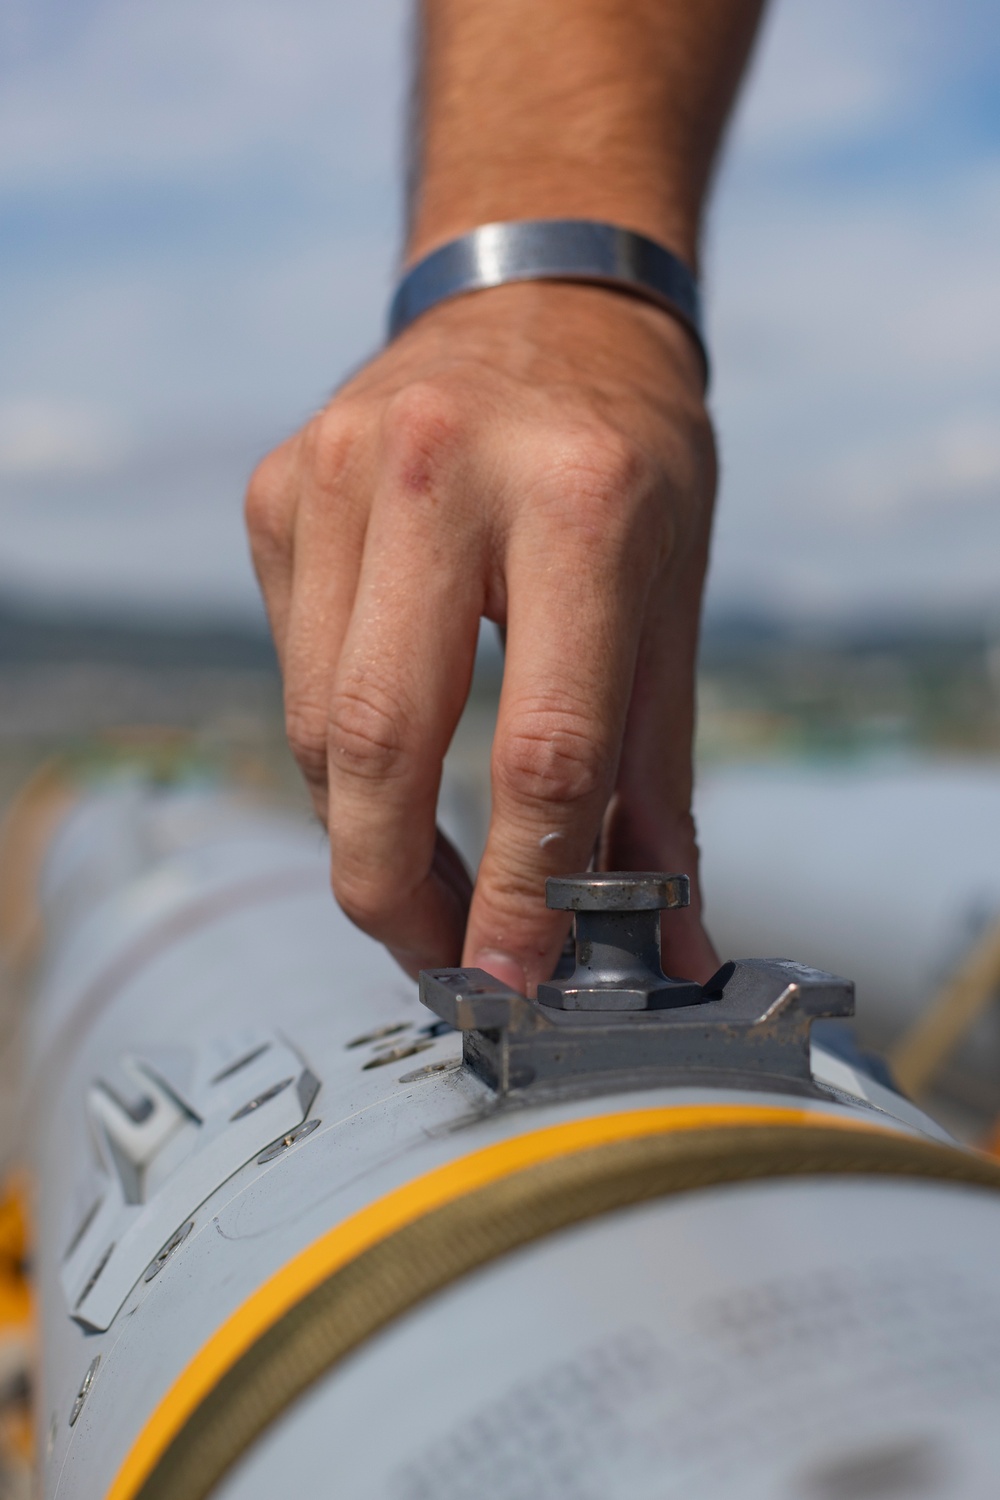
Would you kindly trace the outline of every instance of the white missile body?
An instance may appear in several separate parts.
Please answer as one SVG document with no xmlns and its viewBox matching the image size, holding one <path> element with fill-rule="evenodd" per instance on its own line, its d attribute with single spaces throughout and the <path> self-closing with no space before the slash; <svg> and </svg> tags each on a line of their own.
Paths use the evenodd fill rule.
<svg viewBox="0 0 1000 1500">
<path fill-rule="evenodd" d="M 813 1045 L 814 1084 L 705 1076 L 501 1097 L 463 1062 L 463 1037 L 442 1027 L 388 957 L 340 916 L 329 895 L 326 851 L 318 831 L 205 793 L 149 792 L 137 784 L 89 796 L 64 823 L 50 851 L 41 895 L 48 943 L 31 1015 L 26 1114 L 38 1192 L 38 1286 L 43 1317 L 40 1437 L 47 1500 L 271 1500 L 277 1496 L 341 1496 L 356 1500 L 779 1500 L 835 1500 L 895 1493 L 963 1500 L 993 1500 L 1000 1460 L 1000 1171 L 951 1148 L 935 1123 L 851 1064 Z M 724 1153 L 700 1180 L 685 1150 L 715 1133 L 731 1145 L 760 1140 L 779 1166 L 733 1174 Z M 679 1152 L 688 1177 L 650 1178 L 646 1151 Z M 563 1224 L 544 1227 L 549 1204 L 566 1203 Z M 871 1169 L 879 1151 L 900 1164 Z"/>
<path fill-rule="evenodd" d="M 1000 772 L 989 763 L 886 760 L 882 763 L 734 766 L 706 770 L 695 799 L 709 917 L 715 939 L 727 951 L 755 954 L 793 951 L 855 979 L 866 1026 L 884 1039 L 909 1025 L 985 930 L 1000 920 Z M 988 1060 L 993 1068 L 1000 1053 L 1000 1031 L 993 1025 Z"/>
</svg>

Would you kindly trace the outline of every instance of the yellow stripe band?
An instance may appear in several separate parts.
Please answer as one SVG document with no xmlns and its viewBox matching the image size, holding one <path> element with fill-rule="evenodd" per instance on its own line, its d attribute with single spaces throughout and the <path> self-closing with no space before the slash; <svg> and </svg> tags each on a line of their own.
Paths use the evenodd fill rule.
<svg viewBox="0 0 1000 1500">
<path fill-rule="evenodd" d="M 778 1107 L 735 1105 L 698 1105 L 647 1109 L 589 1117 L 513 1137 L 450 1162 L 394 1190 L 332 1228 L 277 1271 L 236 1310 L 197 1353 L 155 1409 L 123 1463 L 107 1495 L 107 1500 L 133 1500 L 165 1451 L 209 1393 L 245 1353 L 296 1304 L 338 1270 L 376 1244 L 426 1214 L 491 1183 L 547 1161 L 609 1143 L 674 1132 L 745 1125 L 833 1126 L 883 1134 L 899 1133 L 865 1121 L 816 1111 Z"/>
</svg>

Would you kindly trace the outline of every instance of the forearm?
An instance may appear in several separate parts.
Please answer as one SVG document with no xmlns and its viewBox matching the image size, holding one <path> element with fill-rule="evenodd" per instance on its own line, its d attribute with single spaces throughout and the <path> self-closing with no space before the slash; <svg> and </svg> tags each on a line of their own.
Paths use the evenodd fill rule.
<svg viewBox="0 0 1000 1500">
<path fill-rule="evenodd" d="M 463 0 L 423 0 L 418 130 L 407 253 L 410 260 L 476 225 L 496 220 L 551 217 L 603 218 L 649 234 L 696 265 L 701 212 L 720 138 L 754 35 L 764 0 Z"/>
</svg>

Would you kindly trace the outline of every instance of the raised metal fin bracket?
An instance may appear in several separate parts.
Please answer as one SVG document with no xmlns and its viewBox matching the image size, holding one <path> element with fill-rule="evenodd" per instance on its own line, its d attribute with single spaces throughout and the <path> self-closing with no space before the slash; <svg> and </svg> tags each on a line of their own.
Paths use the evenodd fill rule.
<svg viewBox="0 0 1000 1500">
<path fill-rule="evenodd" d="M 686 897 L 675 875 L 579 875 L 548 883 L 548 905 L 566 909 L 570 893 L 577 896 L 576 967 L 573 975 L 539 987 L 539 999 L 531 1000 L 479 969 L 442 969 L 420 973 L 420 998 L 436 1015 L 463 1033 L 464 1063 L 498 1093 L 549 1088 L 562 1084 L 597 1087 L 612 1079 L 638 1086 L 686 1074 L 761 1074 L 810 1082 L 809 1033 L 813 1019 L 851 1016 L 855 1008 L 852 982 L 784 959 L 754 959 L 726 963 L 704 987 L 663 977 L 646 922 L 635 923 L 636 911 L 658 920 L 658 909 L 686 904 L 686 900 L 659 900 L 669 892 Z M 583 885 L 591 881 L 602 903 L 627 897 L 619 906 L 591 904 Z M 588 916 L 600 911 L 598 943 Z M 606 921 L 609 913 L 623 918 L 617 926 Z"/>
</svg>

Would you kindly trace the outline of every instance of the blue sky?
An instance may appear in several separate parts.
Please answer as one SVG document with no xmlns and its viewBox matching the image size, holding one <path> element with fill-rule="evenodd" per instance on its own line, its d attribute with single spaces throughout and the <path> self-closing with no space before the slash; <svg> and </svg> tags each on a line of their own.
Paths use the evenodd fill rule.
<svg viewBox="0 0 1000 1500">
<path fill-rule="evenodd" d="M 242 485 L 255 457 L 297 424 L 379 339 L 396 254 L 408 11 L 402 0 L 146 0 L 4 0 L 0 29 L 0 591 L 126 608 L 251 614 L 257 606 L 239 520 Z M 736 121 L 711 215 L 706 264 L 723 479 L 711 588 L 714 608 L 761 606 L 801 615 L 968 610 L 1000 615 L 1000 6 L 980 0 L 776 0 Z"/>
</svg>

